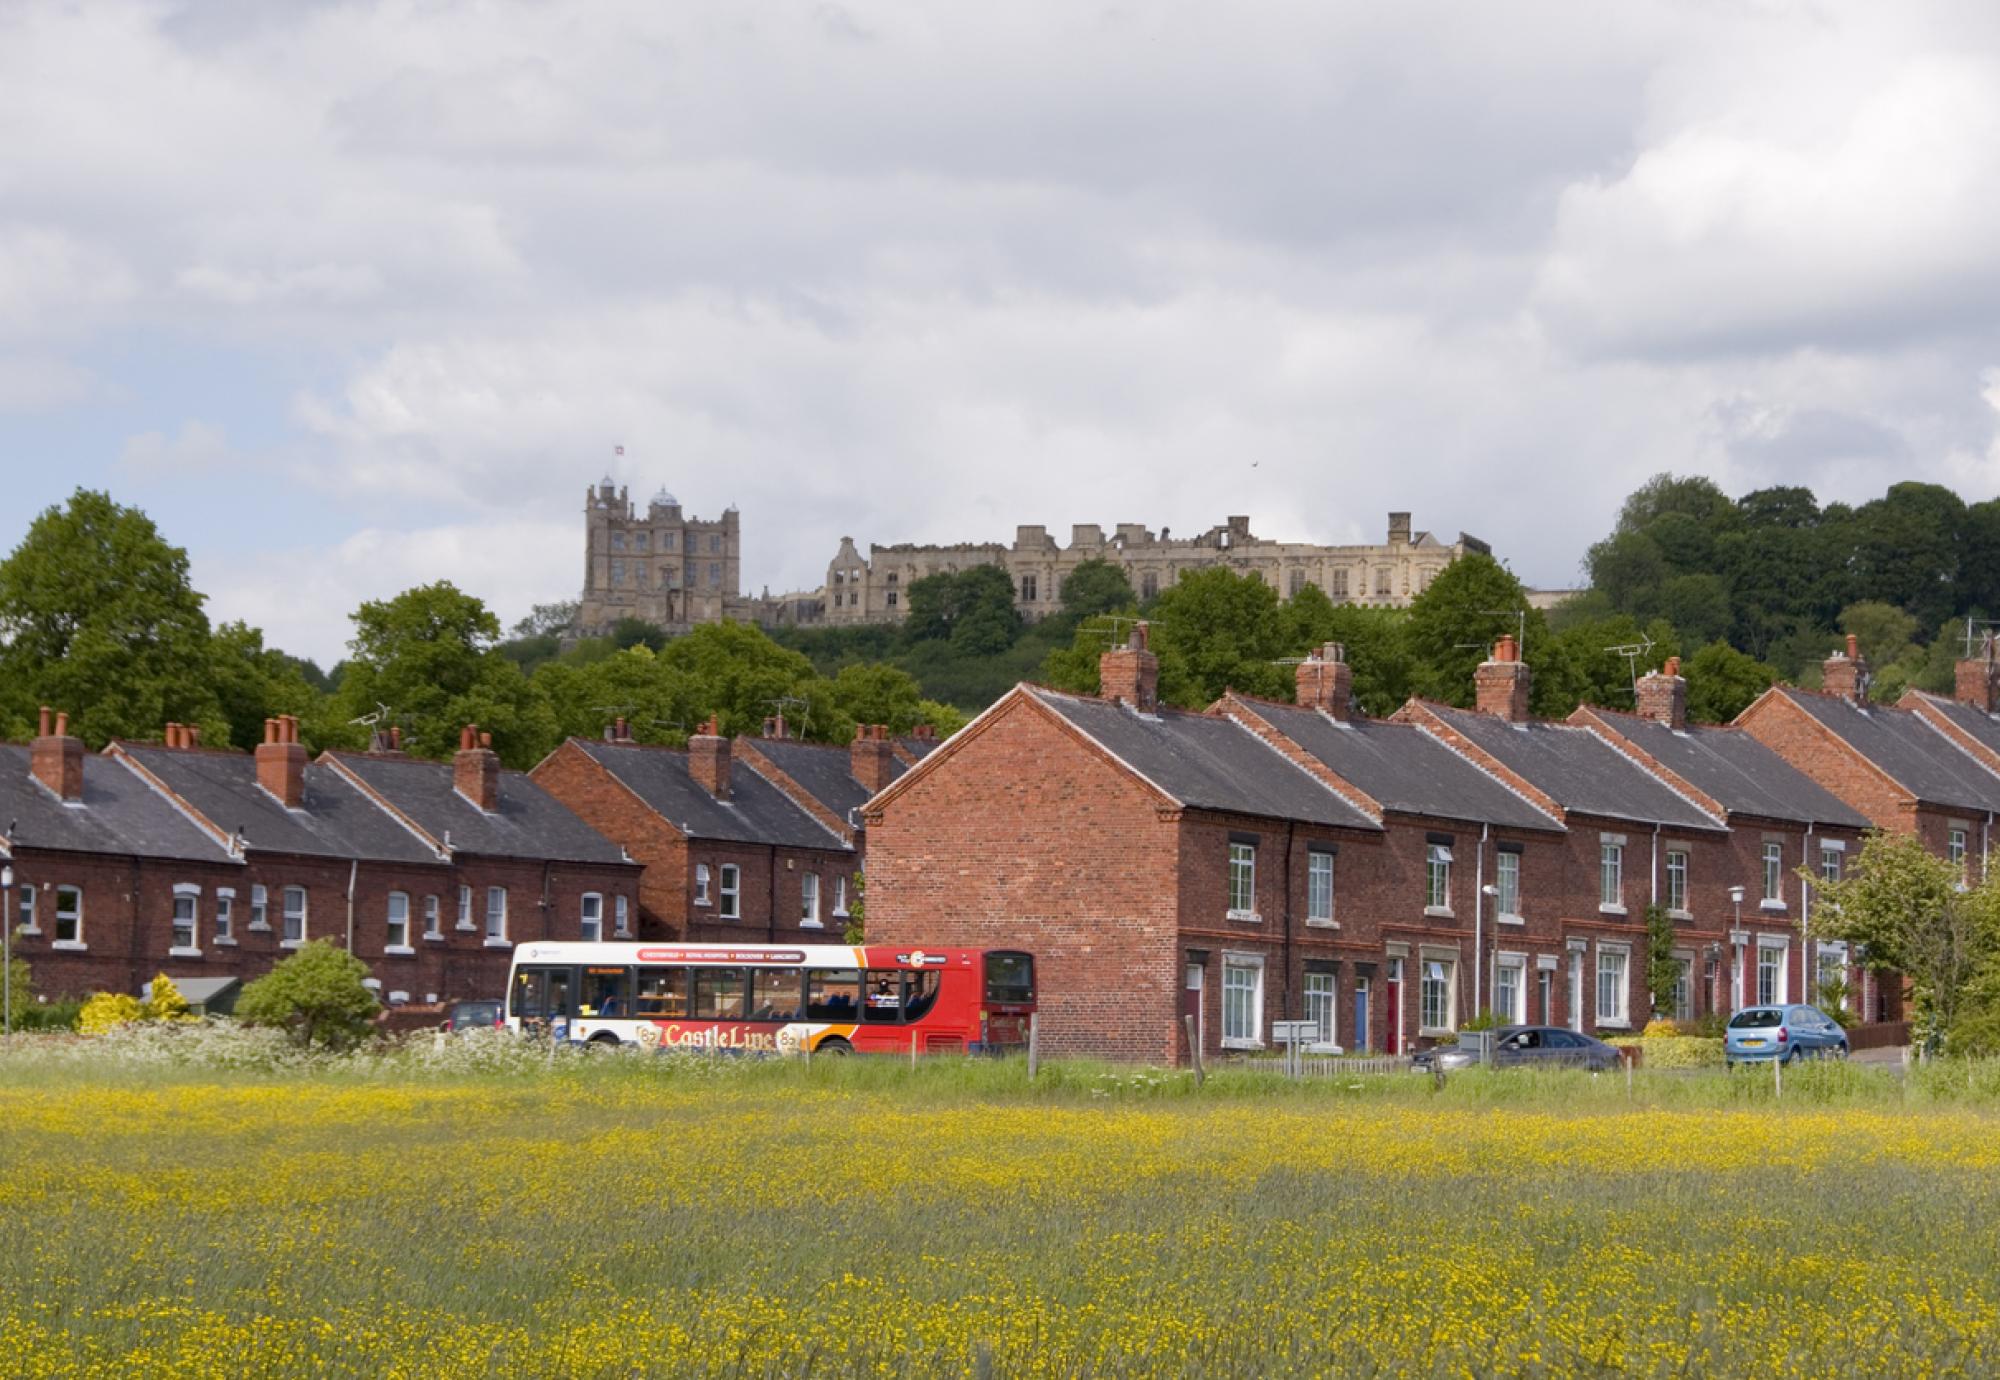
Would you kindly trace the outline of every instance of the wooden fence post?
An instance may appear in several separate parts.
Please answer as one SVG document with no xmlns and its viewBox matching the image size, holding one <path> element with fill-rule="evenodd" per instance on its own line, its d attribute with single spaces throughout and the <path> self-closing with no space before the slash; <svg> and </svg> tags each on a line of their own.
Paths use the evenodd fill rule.
<svg viewBox="0 0 2000 1380">
<path fill-rule="evenodd" d="M 1037 1013 L 1030 1013 L 1028 1025 L 1027 1070 L 1029 1080 L 1032 1081 L 1038 1073 L 1039 1055 Z"/>
<path fill-rule="evenodd" d="M 1189 1038 L 1192 1064 L 1198 1089 L 1202 1086 L 1205 1075 L 1200 1035 L 1195 1016 L 1187 1013 L 1182 1019 Z"/>
</svg>

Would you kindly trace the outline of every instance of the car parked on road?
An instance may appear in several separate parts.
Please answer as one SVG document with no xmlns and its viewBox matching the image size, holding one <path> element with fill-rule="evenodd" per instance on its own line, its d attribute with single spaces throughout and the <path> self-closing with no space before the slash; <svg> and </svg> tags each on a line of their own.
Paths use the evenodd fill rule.
<svg viewBox="0 0 2000 1380">
<path fill-rule="evenodd" d="M 1578 1067 L 1599 1071 L 1618 1067 L 1621 1057 L 1617 1048 L 1575 1031 L 1553 1026 L 1504 1026 L 1493 1031 L 1495 1067 L 1547 1068 Z M 1438 1068 L 1448 1072 L 1476 1065 L 1481 1061 L 1476 1044 L 1468 1042 L 1420 1052 L 1413 1056 L 1413 1067 L 1422 1072 Z"/>
<path fill-rule="evenodd" d="M 447 1013 L 445 1024 L 446 1030 L 456 1033 L 472 1029 L 486 1029 L 504 1027 L 504 1003 L 498 1000 L 460 1000 L 452 1004 Z"/>
<path fill-rule="evenodd" d="M 1846 1058 L 1849 1053 L 1848 1036 L 1839 1024 L 1813 1006 L 1798 1004 L 1762 1004 L 1743 1008 L 1732 1016 L 1725 1030 L 1725 1063 L 1732 1068 L 1736 1063 L 1775 1060 L 1788 1064 L 1800 1058 Z"/>
</svg>

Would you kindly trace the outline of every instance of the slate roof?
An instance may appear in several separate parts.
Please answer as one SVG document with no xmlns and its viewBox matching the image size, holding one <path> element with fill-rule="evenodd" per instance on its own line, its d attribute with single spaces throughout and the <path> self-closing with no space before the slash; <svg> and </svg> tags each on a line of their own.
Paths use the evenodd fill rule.
<svg viewBox="0 0 2000 1380">
<path fill-rule="evenodd" d="M 1809 824 L 1867 829 L 1871 822 L 1741 728 L 1694 726 L 1679 731 L 1638 715 L 1604 714 L 1605 722 L 1634 746 L 1718 802 L 1730 813 Z"/>
<path fill-rule="evenodd" d="M 432 837 L 460 852 L 540 860 L 603 863 L 625 862 L 621 847 L 597 832 L 523 773 L 504 770 L 500 776 L 497 811 L 490 816 L 456 791 L 452 765 L 407 758 L 345 753 L 335 755 L 338 762 Z"/>
<path fill-rule="evenodd" d="M 233 861 L 226 848 L 124 765 L 94 754 L 84 755 L 82 805 L 66 805 L 31 776 L 29 747 L 0 743 L 0 829 L 12 822 L 16 846 L 217 862 Z"/>
<path fill-rule="evenodd" d="M 851 753 L 847 748 L 801 742 L 796 739 L 751 739 L 751 745 L 816 801 L 841 819 L 846 819 L 873 795 L 851 773 Z M 890 757 L 888 779 L 892 782 L 909 769 L 903 762 Z"/>
<path fill-rule="evenodd" d="M 1388 810 L 1529 829 L 1562 830 L 1562 823 L 1417 726 L 1363 719 L 1340 722 L 1314 709 L 1256 702 L 1255 711 L 1287 738 Z"/>
<path fill-rule="evenodd" d="M 938 748 L 943 740 L 934 737 L 928 738 L 920 738 L 912 736 L 895 738 L 894 742 L 898 747 L 920 761 Z"/>
<path fill-rule="evenodd" d="M 230 834 L 241 828 L 251 849 L 300 855 L 416 863 L 437 863 L 436 852 L 330 766 L 309 762 L 305 768 L 303 807 L 288 811 L 279 800 L 259 786 L 254 757 L 241 753 L 170 749 L 155 745 L 122 744 L 120 748 L 214 826 Z"/>
<path fill-rule="evenodd" d="M 1644 823 L 1705 830 L 1720 830 L 1721 823 L 1585 728 L 1539 721 L 1518 724 L 1490 715 L 1432 704 L 1430 710 L 1474 745 L 1556 801 L 1567 811 Z"/>
<path fill-rule="evenodd" d="M 733 758 L 730 776 L 731 799 L 718 800 L 690 775 L 686 751 L 575 738 L 571 742 L 603 766 L 663 817 L 693 838 L 817 849 L 845 849 L 848 845 L 739 758 Z"/>
<path fill-rule="evenodd" d="M 1799 691 L 1786 687 L 1780 692 L 1906 789 L 1915 799 L 1944 807 L 1981 811 L 2000 810 L 2000 777 L 1987 770 L 1912 711 L 1873 704 L 1865 709 L 1843 697 Z"/>
<path fill-rule="evenodd" d="M 1119 704 L 1031 687 L 1028 692 L 1117 758 L 1185 806 L 1379 832 L 1380 825 L 1245 728 L 1225 718 L 1170 710 L 1142 716 Z"/>
</svg>

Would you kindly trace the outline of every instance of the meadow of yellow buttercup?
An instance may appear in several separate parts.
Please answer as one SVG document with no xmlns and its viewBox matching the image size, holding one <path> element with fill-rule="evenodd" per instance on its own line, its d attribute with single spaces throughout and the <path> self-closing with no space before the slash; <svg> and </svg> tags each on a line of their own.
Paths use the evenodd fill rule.
<svg viewBox="0 0 2000 1380">
<path fill-rule="evenodd" d="M 1611 1080 L 1467 1081 L 1439 1096 L 1423 1081 L 1303 1090 L 1212 1081 L 1199 1097 L 1173 1075 L 1058 1074 L 1045 1090 L 1006 1091 L 1020 1070 L 979 1075 L 517 1058 L 499 1053 L 490 1067 L 333 1069 L 0 1058 L 0 1363 L 13 1376 L 1278 1375 L 1944 1375 L 2000 1372 L 2000 1120 L 1977 1099 L 1956 1105 L 1899 1094 L 1773 1100 L 1633 1098 Z"/>
</svg>

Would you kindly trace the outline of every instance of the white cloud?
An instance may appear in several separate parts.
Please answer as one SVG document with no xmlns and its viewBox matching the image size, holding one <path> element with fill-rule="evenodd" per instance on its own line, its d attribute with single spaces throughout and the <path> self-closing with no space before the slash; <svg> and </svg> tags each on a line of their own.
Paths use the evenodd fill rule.
<svg viewBox="0 0 2000 1380">
<path fill-rule="evenodd" d="M 128 438 L 120 454 L 121 463 L 126 469 L 142 473 L 152 472 L 169 475 L 193 473 L 226 466 L 235 460 L 221 428 L 190 418 L 171 439 L 161 432 L 146 432 Z"/>
</svg>

